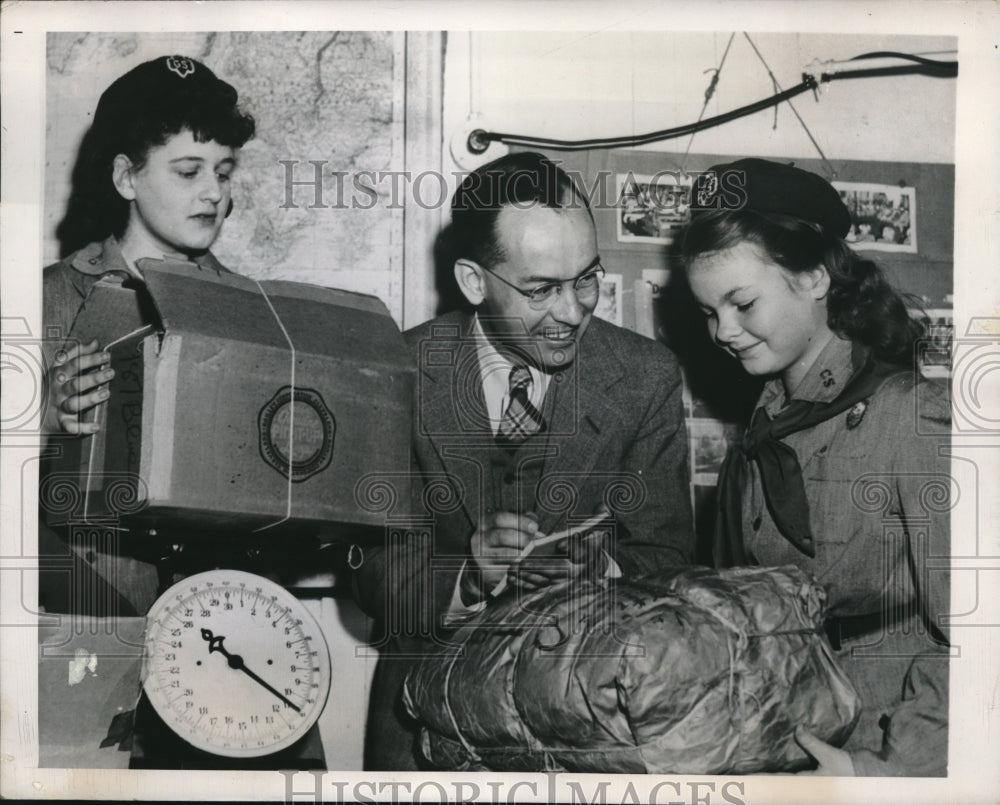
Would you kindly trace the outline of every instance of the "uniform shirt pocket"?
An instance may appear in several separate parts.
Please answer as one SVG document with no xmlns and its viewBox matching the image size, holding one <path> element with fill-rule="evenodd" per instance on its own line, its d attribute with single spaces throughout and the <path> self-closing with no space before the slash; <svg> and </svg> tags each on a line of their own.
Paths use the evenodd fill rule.
<svg viewBox="0 0 1000 805">
<path fill-rule="evenodd" d="M 810 509 L 810 518 L 816 540 L 828 545 L 843 544 L 851 541 L 862 528 L 863 510 L 854 499 L 856 482 L 866 471 L 863 463 L 855 459 L 842 456 L 827 455 L 815 455 L 803 471 L 806 493 Z"/>
</svg>

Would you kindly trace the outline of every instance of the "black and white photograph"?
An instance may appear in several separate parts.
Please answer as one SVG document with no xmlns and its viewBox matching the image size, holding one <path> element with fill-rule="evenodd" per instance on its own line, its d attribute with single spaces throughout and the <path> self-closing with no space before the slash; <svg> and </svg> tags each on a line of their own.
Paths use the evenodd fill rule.
<svg viewBox="0 0 1000 805">
<path fill-rule="evenodd" d="M 993 3 L 803 3 L 801 20 L 779 7 L 732 3 L 546 4 L 121 2 L 3 3 L 0 89 L 4 96 L 0 254 L 3 389 L 0 516 L 0 795 L 12 799 L 730 803 L 889 802 L 984 803 L 996 801 L 1000 604 L 996 591 L 1000 318 L 995 284 L 1000 196 L 999 122 L 981 123 L 1000 86 L 995 47 L 1000 15 Z"/>
<path fill-rule="evenodd" d="M 671 271 L 667 268 L 642 268 L 640 278 L 635 281 L 634 287 L 636 324 L 636 331 L 650 338 L 666 340 L 666 333 L 663 325 L 662 305 L 663 293 L 670 281 Z"/>
<path fill-rule="evenodd" d="M 720 470 L 730 445 L 738 441 L 741 434 L 738 425 L 705 418 L 698 418 L 696 414 L 689 422 L 689 433 L 692 469 L 692 481 L 695 486 L 706 486 L 715 487 Z"/>
<path fill-rule="evenodd" d="M 690 175 L 667 172 L 653 176 L 636 175 L 630 172 L 616 176 L 618 191 L 617 196 L 620 209 L 618 220 L 618 240 L 624 242 L 641 242 L 657 244 L 667 244 L 672 242 L 688 219 L 690 206 L 691 180 Z"/>
<path fill-rule="evenodd" d="M 845 238 L 854 248 L 883 251 L 917 252 L 917 209 L 915 188 L 863 183 L 833 182 L 834 186 L 839 192 L 851 215 L 851 230 Z"/>
<path fill-rule="evenodd" d="M 600 294 L 598 302 L 594 310 L 594 315 L 618 326 L 623 326 L 623 279 L 621 274 L 605 274 L 600 280 Z"/>
<path fill-rule="evenodd" d="M 955 334 L 953 309 L 927 309 L 918 314 L 927 318 L 925 342 L 920 345 L 920 372 L 926 377 L 950 378 L 951 374 L 953 345 Z"/>
</svg>

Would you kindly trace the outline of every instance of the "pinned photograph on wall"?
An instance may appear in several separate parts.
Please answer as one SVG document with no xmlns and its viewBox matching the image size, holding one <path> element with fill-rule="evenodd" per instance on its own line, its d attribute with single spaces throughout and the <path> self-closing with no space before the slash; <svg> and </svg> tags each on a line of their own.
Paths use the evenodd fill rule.
<svg viewBox="0 0 1000 805">
<path fill-rule="evenodd" d="M 914 315 L 920 318 L 926 317 L 926 334 L 918 344 L 918 360 L 921 373 L 926 378 L 949 378 L 951 374 L 954 328 L 953 310 L 949 308 L 914 311 Z"/>
<path fill-rule="evenodd" d="M 916 191 L 914 187 L 868 183 L 832 182 L 851 214 L 852 226 L 845 239 L 855 250 L 872 250 L 917 253 Z"/>
<path fill-rule="evenodd" d="M 657 299 L 661 297 L 670 281 L 671 273 L 669 269 L 650 269 L 644 268 L 642 271 L 642 280 L 648 284 L 652 298 Z"/>
<path fill-rule="evenodd" d="M 663 324 L 659 319 L 657 302 L 661 297 L 670 279 L 670 269 L 642 269 L 642 278 L 634 282 L 634 296 L 636 320 L 636 331 L 649 338 L 654 339 L 665 340 Z"/>
<path fill-rule="evenodd" d="M 636 175 L 631 172 L 617 175 L 617 194 L 619 210 L 617 225 L 617 238 L 619 242 L 642 242 L 654 244 L 671 244 L 689 218 L 692 176 L 672 171 L 662 171 L 654 175 Z"/>
<path fill-rule="evenodd" d="M 688 422 L 693 483 L 697 486 L 716 486 L 719 472 L 729 446 L 740 438 L 741 425 L 728 423 L 712 419 L 691 418 Z"/>
<path fill-rule="evenodd" d="M 594 316 L 623 327 L 622 301 L 623 287 L 623 276 L 620 274 L 606 273 L 600 282 L 600 293 L 597 305 L 594 311 Z"/>
<path fill-rule="evenodd" d="M 686 420 L 690 420 L 693 414 L 693 410 L 695 403 L 690 387 L 690 381 L 688 375 L 688 370 L 681 366 L 682 380 L 682 403 Z"/>
</svg>

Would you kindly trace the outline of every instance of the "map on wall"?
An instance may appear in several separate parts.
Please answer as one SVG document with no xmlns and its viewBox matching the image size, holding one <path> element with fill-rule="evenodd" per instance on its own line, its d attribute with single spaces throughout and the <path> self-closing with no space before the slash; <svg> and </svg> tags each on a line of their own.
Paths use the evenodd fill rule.
<svg viewBox="0 0 1000 805">
<path fill-rule="evenodd" d="M 325 32 L 186 33 L 182 34 L 52 33 L 47 40 L 44 259 L 46 265 L 60 258 L 55 230 L 66 210 L 74 161 L 100 95 L 113 80 L 141 62 L 163 55 L 182 54 L 201 61 L 238 90 L 242 107 L 256 118 L 257 134 L 242 150 L 233 182 L 234 210 L 213 250 L 226 266 L 252 278 L 293 280 L 377 295 L 386 303 L 398 324 L 402 311 L 402 206 L 393 202 L 391 183 L 378 178 L 402 169 L 402 32 Z"/>
</svg>

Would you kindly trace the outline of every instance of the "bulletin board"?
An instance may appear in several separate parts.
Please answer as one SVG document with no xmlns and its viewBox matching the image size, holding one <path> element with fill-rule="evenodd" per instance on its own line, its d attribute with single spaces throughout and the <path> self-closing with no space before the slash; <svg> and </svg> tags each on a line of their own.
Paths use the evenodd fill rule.
<svg viewBox="0 0 1000 805">
<path fill-rule="evenodd" d="M 843 160 L 828 160 L 835 173 L 834 183 L 913 188 L 916 202 L 916 226 L 919 232 L 915 251 L 867 250 L 866 255 L 884 267 L 891 281 L 903 290 L 916 295 L 930 308 L 950 307 L 953 287 L 954 214 L 954 165 L 944 164 Z M 584 177 L 594 213 L 600 252 L 608 273 L 622 274 L 624 288 L 623 325 L 631 329 L 643 330 L 636 318 L 632 282 L 642 279 L 642 270 L 659 271 L 670 270 L 673 262 L 673 244 L 659 239 L 638 237 L 631 240 L 621 239 L 621 209 L 616 196 L 619 176 L 631 174 L 639 180 L 659 175 L 669 181 L 671 173 L 704 171 L 714 165 L 743 158 L 746 154 L 684 154 L 633 150 L 584 152 L 548 152 L 548 156 L 576 177 Z M 820 159 L 796 159 L 787 161 L 829 179 L 829 168 Z"/>
<path fill-rule="evenodd" d="M 747 155 L 669 153 L 631 150 L 547 153 L 576 179 L 590 200 L 597 232 L 599 253 L 609 278 L 595 314 L 665 343 L 677 354 L 684 372 L 684 401 L 690 450 L 691 492 L 698 542 L 696 561 L 708 563 L 717 474 L 728 445 L 742 433 L 763 382 L 745 374 L 735 361 L 709 341 L 703 318 L 690 299 L 677 271 L 677 239 L 687 216 L 684 173 L 703 171 Z M 833 180 L 855 217 L 850 238 L 853 247 L 882 266 L 893 285 L 914 296 L 932 317 L 931 334 L 950 327 L 953 286 L 954 216 L 954 165 L 844 160 L 795 159 L 794 165 Z M 946 364 L 951 350 L 937 350 Z"/>
</svg>

